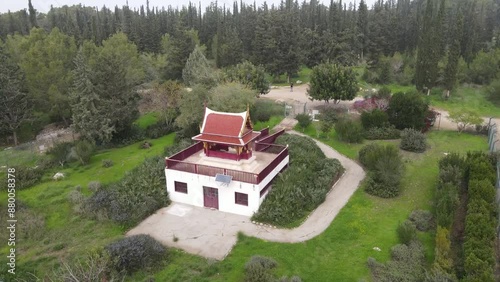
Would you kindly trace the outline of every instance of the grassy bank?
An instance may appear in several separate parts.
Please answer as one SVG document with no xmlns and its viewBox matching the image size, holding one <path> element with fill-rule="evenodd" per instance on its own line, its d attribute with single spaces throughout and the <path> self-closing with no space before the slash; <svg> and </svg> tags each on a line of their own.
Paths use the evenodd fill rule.
<svg viewBox="0 0 500 282">
<path fill-rule="evenodd" d="M 258 254 L 275 258 L 280 265 L 277 271 L 281 275 L 298 275 L 305 281 L 356 281 L 370 277 L 366 263 L 367 257 L 373 257 L 380 261 L 386 261 L 389 257 L 389 249 L 398 242 L 396 230 L 399 223 L 404 221 L 413 209 L 432 209 L 432 200 L 435 189 L 438 171 L 438 161 L 446 152 L 461 151 L 464 147 L 473 150 L 485 150 L 487 146 L 485 137 L 475 136 L 465 134 L 459 135 L 455 132 L 432 132 L 428 134 L 429 150 L 422 154 L 404 153 L 406 164 L 406 174 L 403 180 L 402 194 L 398 198 L 388 199 L 377 198 L 366 194 L 360 187 L 330 226 L 323 234 L 307 242 L 292 244 L 272 243 L 241 235 L 237 244 L 227 259 L 220 263 L 221 274 L 215 281 L 242 281 L 245 262 L 253 255 Z M 333 137 L 327 140 L 321 140 L 346 155 L 352 155 L 359 145 L 343 145 Z M 433 262 L 434 246 L 434 235 L 429 233 L 423 233 L 419 235 L 425 244 L 428 263 Z M 374 246 L 381 248 L 381 252 L 373 251 Z"/>
</svg>

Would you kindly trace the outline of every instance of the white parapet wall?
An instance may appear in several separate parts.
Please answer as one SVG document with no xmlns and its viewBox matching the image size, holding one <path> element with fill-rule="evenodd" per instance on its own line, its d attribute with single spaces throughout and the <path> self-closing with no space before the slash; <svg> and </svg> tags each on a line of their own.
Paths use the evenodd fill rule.
<svg viewBox="0 0 500 282">
<path fill-rule="evenodd" d="M 217 189 L 218 193 L 218 206 L 221 211 L 248 216 L 252 216 L 258 209 L 268 192 L 268 191 L 260 198 L 260 191 L 270 183 L 289 162 L 289 156 L 288 156 L 276 166 L 258 185 L 237 181 L 232 181 L 227 185 L 223 185 L 215 181 L 215 176 L 206 176 L 177 170 L 165 169 L 167 189 L 169 196 L 172 201 L 191 205 L 195 206 L 204 207 L 204 197 L 203 186 Z M 248 206 L 235 203 L 235 192 L 248 194 Z M 187 184 L 187 193 L 179 192 L 175 191 L 175 181 Z"/>
</svg>

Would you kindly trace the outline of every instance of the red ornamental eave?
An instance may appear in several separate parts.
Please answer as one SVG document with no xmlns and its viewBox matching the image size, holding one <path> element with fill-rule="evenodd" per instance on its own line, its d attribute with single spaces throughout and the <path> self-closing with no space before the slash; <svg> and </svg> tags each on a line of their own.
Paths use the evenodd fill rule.
<svg viewBox="0 0 500 282">
<path fill-rule="evenodd" d="M 192 138 L 193 140 L 207 142 L 229 145 L 243 146 L 256 139 L 260 134 L 260 132 L 253 132 L 249 115 L 249 111 L 238 113 L 230 113 L 214 111 L 208 108 L 205 108 L 204 118 L 200 134 Z"/>
<path fill-rule="evenodd" d="M 217 135 L 205 134 L 202 133 L 192 138 L 194 140 L 198 141 L 214 143 L 219 144 L 239 146 L 243 146 L 258 138 L 259 137 L 261 133 L 252 131 L 251 133 L 250 131 L 242 137 L 237 137 Z"/>
</svg>

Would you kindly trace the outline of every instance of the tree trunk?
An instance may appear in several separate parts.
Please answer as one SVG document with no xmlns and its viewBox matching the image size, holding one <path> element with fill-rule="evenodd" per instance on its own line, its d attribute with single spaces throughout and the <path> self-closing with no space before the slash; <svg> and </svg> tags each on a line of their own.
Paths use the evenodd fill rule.
<svg viewBox="0 0 500 282">
<path fill-rule="evenodd" d="M 14 145 L 17 146 L 18 144 L 17 133 L 14 129 L 13 133 Z"/>
</svg>

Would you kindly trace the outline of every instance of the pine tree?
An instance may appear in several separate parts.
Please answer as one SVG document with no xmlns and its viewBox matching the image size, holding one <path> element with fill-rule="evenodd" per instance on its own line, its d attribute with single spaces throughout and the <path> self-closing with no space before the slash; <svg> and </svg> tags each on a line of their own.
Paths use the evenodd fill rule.
<svg viewBox="0 0 500 282">
<path fill-rule="evenodd" d="M 444 74 L 444 83 L 447 91 L 452 91 L 456 83 L 457 77 L 458 68 L 458 64 L 460 56 L 460 34 L 463 28 L 463 14 L 458 13 L 458 19 L 455 26 L 454 25 L 451 41 L 448 52 L 448 59 Z"/>
<path fill-rule="evenodd" d="M 28 0 L 29 12 L 30 23 L 32 28 L 34 27 L 38 27 L 36 15 L 36 11 L 33 6 L 31 2 L 31 0 Z"/>
<path fill-rule="evenodd" d="M 182 77 L 185 84 L 189 86 L 193 86 L 197 84 L 200 84 L 208 88 L 210 88 L 216 85 L 217 81 L 213 71 L 200 46 L 196 46 L 186 62 L 185 66 L 182 72 Z"/>
<path fill-rule="evenodd" d="M 0 112 L 0 131 L 8 131 L 13 134 L 14 145 L 18 146 L 18 140 L 17 133 L 22 124 L 30 119 L 32 109 L 29 105 L 28 100 L 28 96 L 24 89 L 22 89 L 23 79 L 24 78 L 19 67 L 11 60 L 5 52 L 2 46 L 0 46 L 0 106 L 2 110 Z"/>
<path fill-rule="evenodd" d="M 368 10 L 364 0 L 361 0 L 359 5 L 358 12 L 357 31 L 358 29 L 358 38 L 360 46 L 360 55 L 362 62 L 364 59 L 364 55 L 366 51 L 366 49 L 368 45 L 368 31 L 369 33 L 368 26 Z"/>
<path fill-rule="evenodd" d="M 95 141 L 99 143 L 106 143 L 110 141 L 115 130 L 110 118 L 106 116 L 106 109 L 102 107 L 103 105 L 101 97 L 98 94 L 95 86 L 92 81 L 93 79 L 93 73 L 86 63 L 82 50 L 80 50 L 74 60 L 75 68 L 73 71 L 74 78 L 73 87 L 71 94 L 71 102 L 73 125 L 75 131 L 81 134 L 86 140 Z"/>
</svg>

